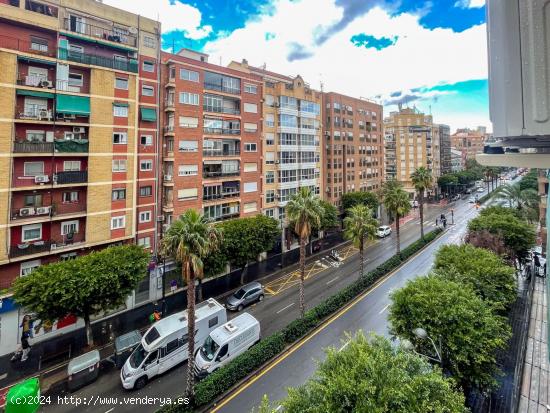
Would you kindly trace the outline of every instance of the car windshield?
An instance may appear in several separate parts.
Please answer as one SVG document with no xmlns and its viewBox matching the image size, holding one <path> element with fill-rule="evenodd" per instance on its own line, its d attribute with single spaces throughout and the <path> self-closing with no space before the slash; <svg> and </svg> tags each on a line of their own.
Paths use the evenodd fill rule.
<svg viewBox="0 0 550 413">
<path fill-rule="evenodd" d="M 129 359 L 130 363 L 131 368 L 138 368 L 142 363 L 148 354 L 144 349 L 142 345 L 140 343 L 139 346 L 134 350 Z"/>
<path fill-rule="evenodd" d="M 378 230 L 381 231 L 385 231 L 385 227 L 379 227 Z"/>
<path fill-rule="evenodd" d="M 246 291 L 242 288 L 238 290 L 238 291 L 234 293 L 234 297 L 238 299 L 240 299 L 245 295 Z"/>
<path fill-rule="evenodd" d="M 219 347 L 219 345 L 213 340 L 211 336 L 208 336 L 204 344 L 201 348 L 200 351 L 201 355 L 204 359 L 209 361 L 213 360 L 214 356 L 216 353 Z"/>
</svg>

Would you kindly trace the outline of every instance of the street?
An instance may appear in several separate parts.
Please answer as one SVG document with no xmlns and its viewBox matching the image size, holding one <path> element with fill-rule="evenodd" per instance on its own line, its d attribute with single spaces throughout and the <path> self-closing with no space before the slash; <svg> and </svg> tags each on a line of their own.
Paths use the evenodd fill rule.
<svg viewBox="0 0 550 413">
<path fill-rule="evenodd" d="M 268 394 L 271 400 L 278 400 L 285 396 L 287 386 L 295 386 L 304 382 L 314 371 L 316 367 L 314 360 L 322 359 L 324 347 L 339 346 L 345 338 L 345 332 L 353 332 L 359 329 L 386 334 L 386 312 L 389 301 L 388 295 L 391 290 L 402 286 L 407 280 L 427 272 L 431 265 L 434 250 L 443 243 L 458 242 L 468 221 L 476 212 L 475 207 L 464 199 L 446 206 L 447 232 L 432 245 L 413 259 L 332 323 L 330 329 L 325 328 L 289 355 L 266 374 L 228 398 L 221 408 L 225 412 L 248 412 L 259 403 L 263 394 Z M 85 405 L 57 404 L 57 394 L 52 396 L 52 404 L 43 406 L 45 412 L 68 412 L 78 410 L 82 412 L 130 412 L 138 406 L 122 403 L 123 397 L 178 397 L 185 391 L 186 362 L 163 375 L 155 378 L 140 391 L 127 391 L 122 388 L 118 370 L 114 368 L 102 374 L 96 382 L 68 395 L 92 401 L 98 396 L 112 399 L 102 405 Z M 289 282 L 294 275 L 290 273 L 269 284 L 264 302 L 245 309 L 261 322 L 261 335 L 265 337 L 279 330 L 299 316 L 297 283 Z M 322 258 L 309 266 L 309 277 L 304 285 L 307 307 L 312 307 L 352 282 L 358 276 L 359 260 L 355 249 L 347 247 L 340 252 L 345 259 L 339 267 L 330 266 L 329 260 Z M 375 242 L 365 250 L 366 271 L 373 269 L 395 254 L 395 232 L 388 237 Z M 419 221 L 417 217 L 401 227 L 401 244 L 403 248 L 418 239 L 420 234 Z M 443 211 L 441 207 L 431 205 L 425 212 L 425 232 L 435 229 L 435 219 Z M 140 411 L 155 412 L 160 405 L 139 405 Z M 455 225 L 451 226 L 450 208 L 454 208 L 454 219 Z M 234 317 L 236 313 L 229 313 L 228 317 Z"/>
</svg>

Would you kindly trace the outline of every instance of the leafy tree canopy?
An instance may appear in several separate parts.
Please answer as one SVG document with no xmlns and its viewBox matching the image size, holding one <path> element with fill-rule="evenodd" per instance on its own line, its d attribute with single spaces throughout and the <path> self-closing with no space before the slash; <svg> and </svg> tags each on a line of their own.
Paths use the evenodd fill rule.
<svg viewBox="0 0 550 413">
<path fill-rule="evenodd" d="M 365 205 L 371 209 L 372 211 L 376 211 L 379 205 L 378 197 L 372 192 L 357 191 L 353 192 L 348 192 L 342 195 L 342 206 L 345 211 L 356 205 L 361 204 Z"/>
<path fill-rule="evenodd" d="M 320 200 L 320 202 L 323 212 L 321 219 L 319 228 L 315 229 L 322 230 L 326 230 L 337 227 L 339 224 L 338 214 L 338 210 L 333 204 L 329 202 L 324 200 Z"/>
<path fill-rule="evenodd" d="M 521 190 L 530 189 L 537 191 L 538 191 L 538 182 L 537 169 L 532 169 L 524 176 L 523 176 L 519 183 Z"/>
</svg>

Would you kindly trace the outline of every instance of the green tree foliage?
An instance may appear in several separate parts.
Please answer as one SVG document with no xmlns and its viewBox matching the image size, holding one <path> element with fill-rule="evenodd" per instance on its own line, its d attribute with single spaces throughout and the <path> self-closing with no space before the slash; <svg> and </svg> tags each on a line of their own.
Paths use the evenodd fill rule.
<svg viewBox="0 0 550 413">
<path fill-rule="evenodd" d="M 339 224 L 338 214 L 338 210 L 333 204 L 329 202 L 324 200 L 320 200 L 321 207 L 323 208 L 323 213 L 320 224 L 319 228 L 315 229 L 325 231 L 337 227 Z"/>
<path fill-rule="evenodd" d="M 410 211 L 411 207 L 408 193 L 403 188 L 402 184 L 394 180 L 384 182 L 382 189 L 381 196 L 384 204 L 391 216 L 395 217 L 396 225 L 396 236 L 397 240 L 396 247 L 397 254 L 400 254 L 400 227 L 399 218 L 405 216 Z"/>
<path fill-rule="evenodd" d="M 34 313 L 42 320 L 55 320 L 71 314 L 84 319 L 86 329 L 88 346 L 93 345 L 90 317 L 94 315 L 120 307 L 146 274 L 147 265 L 150 258 L 143 248 L 133 245 L 127 245 L 107 248 L 72 260 L 62 261 L 38 267 L 28 276 L 17 278 L 12 286 L 15 301 L 22 307 L 29 311 Z"/>
<path fill-rule="evenodd" d="M 367 206 L 360 204 L 351 208 L 347 211 L 348 215 L 344 220 L 344 235 L 347 239 L 351 239 L 355 245 L 359 249 L 360 263 L 360 277 L 364 275 L 364 253 L 365 243 L 375 238 L 379 222 L 374 218 L 371 210 Z"/>
<path fill-rule="evenodd" d="M 504 263 L 500 257 L 493 252 L 467 244 L 457 245 L 450 244 L 441 246 L 436 255 L 434 268 L 438 274 L 446 279 L 469 286 L 485 301 L 498 310 L 505 310 L 515 301 L 517 289 L 514 269 Z"/>
<path fill-rule="evenodd" d="M 411 180 L 415 189 L 417 193 L 417 197 L 419 201 L 420 225 L 421 238 L 424 238 L 424 214 L 423 210 L 424 202 L 424 192 L 432 187 L 433 181 L 431 170 L 424 167 L 418 167 L 411 175 Z"/>
<path fill-rule="evenodd" d="M 435 342 L 441 341 L 442 369 L 450 373 L 464 389 L 468 390 L 472 387 L 484 389 L 496 385 L 495 376 L 499 372 L 496 361 L 496 351 L 506 347 L 508 339 L 511 335 L 506 319 L 495 314 L 489 305 L 476 295 L 473 290 L 464 285 L 433 275 L 418 278 L 408 282 L 406 286 L 391 295 L 393 302 L 390 307 L 389 320 L 391 325 L 390 332 L 393 336 L 410 340 L 422 354 L 435 354 L 431 341 L 417 339 L 412 330 L 417 327 L 422 327 Z"/>
<path fill-rule="evenodd" d="M 326 412 L 337 413 L 358 412 L 383 413 L 464 413 L 464 397 L 454 386 L 452 380 L 444 377 L 438 368 L 433 368 L 421 357 L 400 347 L 393 346 L 387 339 L 377 336 L 367 338 L 359 332 L 349 343 L 344 350 L 328 349 L 326 361 L 321 362 L 315 375 L 302 386 L 289 389 L 287 398 L 282 401 L 283 411 L 290 413 L 313 413 Z M 265 400 L 262 404 L 262 413 L 274 412 Z"/>
<path fill-rule="evenodd" d="M 538 191 L 538 174 L 537 169 L 532 169 L 524 176 L 523 176 L 519 183 L 520 185 L 521 190 L 524 190 L 531 189 L 535 191 Z"/>
<path fill-rule="evenodd" d="M 448 186 L 456 184 L 460 183 L 459 182 L 458 178 L 455 173 L 454 175 L 453 173 L 448 173 L 450 174 L 445 174 L 439 177 L 438 180 L 438 184 L 442 189 L 447 187 Z"/>
<path fill-rule="evenodd" d="M 375 212 L 379 206 L 379 202 L 377 197 L 375 193 L 371 192 L 359 191 L 353 192 L 348 192 L 342 195 L 342 207 L 344 211 L 348 210 L 352 207 L 359 204 L 365 205 Z"/>
</svg>

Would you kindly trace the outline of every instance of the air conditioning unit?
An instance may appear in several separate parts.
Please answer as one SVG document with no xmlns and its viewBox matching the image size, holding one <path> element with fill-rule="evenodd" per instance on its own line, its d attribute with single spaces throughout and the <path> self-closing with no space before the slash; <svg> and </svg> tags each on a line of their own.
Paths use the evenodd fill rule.
<svg viewBox="0 0 550 413">
<path fill-rule="evenodd" d="M 50 247 L 51 250 L 55 250 L 57 248 L 57 244 L 53 243 L 52 243 Z"/>
<path fill-rule="evenodd" d="M 280 162 L 281 161 L 277 160 L 276 159 L 275 164 L 279 164 Z"/>
<path fill-rule="evenodd" d="M 21 208 L 19 211 L 19 215 L 22 216 L 22 217 L 35 215 L 35 209 L 33 208 L 29 208 L 30 207 L 26 208 Z"/>
<path fill-rule="evenodd" d="M 47 206 L 45 207 L 40 207 L 36 209 L 36 214 L 39 215 L 43 215 L 50 214 L 51 208 L 51 206 Z"/>
<path fill-rule="evenodd" d="M 129 51 L 128 53 L 128 57 L 133 59 L 137 59 L 138 58 L 137 53 L 138 52 L 133 51 Z"/>
<path fill-rule="evenodd" d="M 49 182 L 49 176 L 47 175 L 37 175 L 34 180 L 36 184 L 37 183 L 45 183 Z"/>
<path fill-rule="evenodd" d="M 53 82 L 48 80 L 41 80 L 39 84 L 40 87 L 45 88 L 53 88 Z"/>
<path fill-rule="evenodd" d="M 73 133 L 83 133 L 85 132 L 85 128 L 83 127 L 73 127 Z"/>
</svg>

